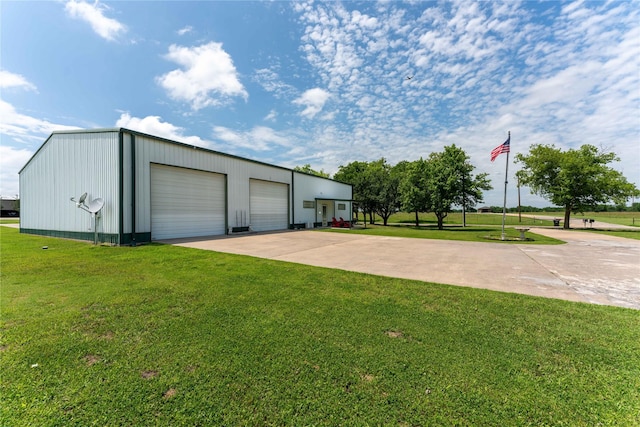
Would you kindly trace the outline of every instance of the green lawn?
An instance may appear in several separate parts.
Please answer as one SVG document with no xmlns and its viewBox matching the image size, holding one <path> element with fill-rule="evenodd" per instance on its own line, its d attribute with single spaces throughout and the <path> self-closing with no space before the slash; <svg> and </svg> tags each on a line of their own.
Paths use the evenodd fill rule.
<svg viewBox="0 0 640 427">
<path fill-rule="evenodd" d="M 520 426 L 561 425 L 640 425 L 640 311 L 586 304 L 374 276 L 226 254 L 154 244 L 135 248 L 95 246 L 82 242 L 18 234 L 17 230 L 0 227 L 1 273 L 0 310 L 0 426 L 213 425 L 470 425 Z"/>
<path fill-rule="evenodd" d="M 516 244 L 562 244 L 566 242 L 555 239 L 534 233 L 535 230 L 526 232 L 526 241 L 519 240 L 521 234 L 512 227 L 505 228 L 506 237 L 504 241 L 501 240 L 501 227 L 479 226 L 446 226 L 442 231 L 433 226 L 422 226 L 418 227 L 406 225 L 392 225 L 384 226 L 376 224 L 372 225 L 365 225 L 361 224 L 351 229 L 333 228 L 322 229 L 319 231 L 363 234 L 398 237 L 466 241 L 507 243 Z"/>
<path fill-rule="evenodd" d="M 466 213 L 465 217 L 467 225 L 502 225 L 502 214 L 494 214 Z M 553 221 L 546 219 L 538 219 L 523 217 L 520 219 L 516 216 L 506 215 L 504 224 L 512 226 L 540 225 L 553 226 Z M 399 212 L 391 215 L 388 221 L 389 224 L 398 223 L 415 224 L 415 213 Z M 459 225 L 463 223 L 463 215 L 459 212 L 454 212 L 448 214 L 444 221 L 444 225 Z M 433 225 L 438 223 L 434 213 L 419 213 L 419 223 L 425 225 Z M 376 222 L 382 225 L 382 219 L 377 217 Z M 359 219 L 362 224 L 362 214 Z M 558 218 L 562 217 L 561 213 Z"/>
<path fill-rule="evenodd" d="M 640 227 L 640 212 L 587 212 L 583 214 L 576 213 L 571 215 L 573 219 L 591 218 L 599 222 L 603 222 L 624 225 L 636 226 Z M 553 222 L 547 218 L 557 218 L 563 220 L 564 216 L 564 212 L 523 212 L 520 220 L 517 214 L 509 213 L 506 217 L 505 221 L 506 225 L 516 226 L 523 225 L 539 225 L 552 226 Z M 481 214 L 475 213 L 466 213 L 466 225 L 502 225 L 502 214 Z M 404 223 L 415 224 L 415 213 L 399 212 L 392 215 L 389 219 L 389 224 L 398 223 Z M 445 225 L 455 225 L 462 224 L 462 213 L 459 212 L 449 213 L 445 220 Z M 419 213 L 420 224 L 437 224 L 436 216 L 432 213 Z M 382 224 L 382 219 L 376 216 L 376 222 Z M 362 223 L 362 214 L 359 219 Z"/>
<path fill-rule="evenodd" d="M 583 214 L 572 214 L 572 219 L 593 219 L 597 222 L 601 222 L 624 225 L 640 227 L 640 212 L 586 212 Z"/>
</svg>

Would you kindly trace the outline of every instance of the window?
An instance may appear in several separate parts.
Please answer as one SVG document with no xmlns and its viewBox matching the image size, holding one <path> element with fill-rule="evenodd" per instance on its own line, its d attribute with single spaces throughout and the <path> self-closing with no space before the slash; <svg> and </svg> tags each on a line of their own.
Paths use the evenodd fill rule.
<svg viewBox="0 0 640 427">
<path fill-rule="evenodd" d="M 346 210 L 346 204 L 344 203 L 338 203 L 338 210 Z"/>
<path fill-rule="evenodd" d="M 312 208 L 312 210 L 315 206 L 315 205 L 314 201 L 309 201 L 305 200 L 304 202 L 303 200 L 303 208 Z"/>
</svg>

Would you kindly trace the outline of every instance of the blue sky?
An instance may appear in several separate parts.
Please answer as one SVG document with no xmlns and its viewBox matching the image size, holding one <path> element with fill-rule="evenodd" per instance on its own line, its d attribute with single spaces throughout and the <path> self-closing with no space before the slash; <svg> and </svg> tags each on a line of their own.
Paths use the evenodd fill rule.
<svg viewBox="0 0 640 427">
<path fill-rule="evenodd" d="M 502 206 L 506 154 L 491 163 L 488 154 L 511 133 L 508 206 L 517 205 L 514 153 L 526 153 L 531 143 L 553 144 L 566 150 L 588 143 L 616 153 L 622 160 L 612 165 L 640 187 L 640 1 L 613 1 L 367 2 L 231 2 L 211 1 L 177 2 L 85 2 L 76 0 L 41 2 L 0 1 L 0 195 L 12 196 L 18 193 L 18 171 L 54 129 L 125 127 L 195 145 L 287 167 L 310 164 L 312 168 L 332 173 L 352 161 L 370 161 L 384 157 L 392 164 L 421 157 L 455 143 L 469 154 L 477 172 L 489 172 L 495 190 L 485 192 L 485 204 Z M 541 206 L 550 204 L 522 189 L 522 203 Z"/>
</svg>

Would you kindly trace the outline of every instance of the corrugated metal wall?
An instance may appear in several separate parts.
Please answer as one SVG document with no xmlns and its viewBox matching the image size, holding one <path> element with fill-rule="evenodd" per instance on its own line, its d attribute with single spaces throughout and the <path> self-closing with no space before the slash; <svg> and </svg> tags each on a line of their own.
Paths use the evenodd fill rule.
<svg viewBox="0 0 640 427">
<path fill-rule="evenodd" d="M 333 200 L 351 200 L 351 186 L 270 165 L 181 144 L 123 129 L 104 129 L 92 131 L 54 132 L 20 172 L 21 227 L 24 231 L 57 236 L 92 239 L 91 214 L 77 208 L 70 198 L 78 198 L 84 192 L 88 192 L 88 201 L 98 197 L 103 198 L 105 203 L 97 232 L 105 236 L 102 241 L 124 244 L 134 237 L 138 241 L 148 240 L 151 235 L 151 164 L 181 167 L 226 175 L 227 193 L 226 215 L 228 228 L 247 226 L 250 215 L 250 181 L 255 180 L 286 184 L 291 202 L 288 215 L 291 223 L 309 223 L 315 220 L 315 209 L 303 208 L 303 202 L 319 198 Z M 349 203 L 345 211 L 351 210 Z"/>
<path fill-rule="evenodd" d="M 53 133 L 20 173 L 21 228 L 33 230 L 47 230 L 90 233 L 91 218 L 90 214 L 78 208 L 69 198 L 74 197 L 78 199 L 83 192 L 88 192 L 87 202 L 98 197 L 103 198 L 105 202 L 98 228 L 99 233 L 118 234 L 119 205 L 118 190 L 119 177 L 118 134 L 117 130 L 107 132 L 85 132 Z"/>
<path fill-rule="evenodd" d="M 352 186 L 322 178 L 296 172 L 294 172 L 294 190 L 293 223 L 312 223 L 320 220 L 317 213 L 314 208 L 305 207 L 304 201 L 315 202 L 315 199 L 323 199 L 327 201 L 337 201 L 331 211 L 330 220 L 331 216 L 342 217 L 346 220 L 350 218 L 352 193 Z M 338 203 L 345 203 L 345 210 L 338 210 Z"/>
<path fill-rule="evenodd" d="M 156 164 L 182 167 L 196 170 L 219 173 L 227 176 L 227 213 L 228 227 L 242 226 L 236 223 L 236 219 L 249 218 L 250 196 L 249 185 L 250 179 L 257 179 L 282 183 L 291 185 L 291 171 L 285 169 L 267 165 L 192 147 L 165 141 L 148 136 L 135 135 L 136 187 L 136 233 L 151 233 L 151 210 L 150 193 L 151 189 L 150 174 L 150 164 Z M 125 158 L 128 152 L 125 148 Z"/>
</svg>

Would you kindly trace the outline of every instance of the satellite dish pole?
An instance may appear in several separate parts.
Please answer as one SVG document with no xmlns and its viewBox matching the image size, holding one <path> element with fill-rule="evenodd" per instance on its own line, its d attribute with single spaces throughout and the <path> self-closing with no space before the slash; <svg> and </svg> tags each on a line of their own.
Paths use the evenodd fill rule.
<svg viewBox="0 0 640 427">
<path fill-rule="evenodd" d="M 104 200 L 101 198 L 97 198 L 90 201 L 88 205 L 85 202 L 87 197 L 87 193 L 85 191 L 80 197 L 77 202 L 73 197 L 70 200 L 75 203 L 77 208 L 81 209 L 91 214 L 92 221 L 92 225 L 94 230 L 94 245 L 98 245 L 98 228 L 97 230 L 98 219 L 100 216 L 100 212 L 104 205 Z"/>
</svg>

